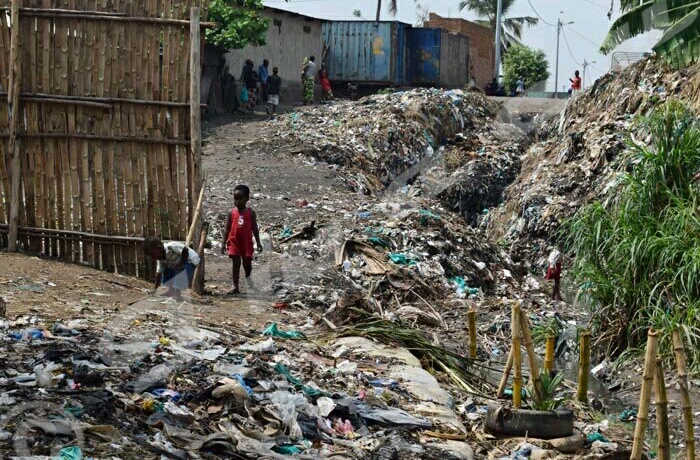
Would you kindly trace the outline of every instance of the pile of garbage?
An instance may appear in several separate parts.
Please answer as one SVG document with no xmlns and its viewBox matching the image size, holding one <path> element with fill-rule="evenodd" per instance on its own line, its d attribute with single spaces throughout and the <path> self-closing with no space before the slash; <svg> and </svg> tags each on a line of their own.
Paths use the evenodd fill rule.
<svg viewBox="0 0 700 460">
<path fill-rule="evenodd" d="M 472 401 L 468 410 L 446 392 L 407 349 L 385 346 L 360 337 L 329 337 L 320 345 L 298 330 L 286 330 L 274 323 L 259 331 L 232 332 L 233 327 L 205 325 L 171 313 L 158 299 L 148 299 L 123 312 L 120 320 L 98 327 L 96 318 L 48 323 L 37 317 L 23 316 L 0 322 L 0 456 L 30 458 L 133 458 L 134 454 L 180 459 L 211 458 L 310 458 L 394 458 L 402 450 L 408 457 L 472 459 L 471 447 L 463 441 L 468 431 L 461 416 L 481 410 Z"/>
<path fill-rule="evenodd" d="M 559 120 L 549 120 L 538 135 L 549 138 L 532 146 L 524 157 L 520 174 L 506 191 L 504 204 L 490 213 L 484 224 L 490 235 L 541 268 L 562 222 L 569 218 L 583 205 L 593 200 L 606 198 L 615 189 L 620 173 L 627 165 L 620 163 L 621 153 L 627 149 L 628 136 L 637 118 L 669 98 L 678 98 L 698 107 L 697 90 L 700 80 L 697 67 L 678 71 L 669 70 L 663 63 L 650 58 L 632 65 L 622 70 L 604 75 L 591 87 L 571 100 Z M 637 141 L 644 142 L 643 134 L 632 132 Z"/>
<path fill-rule="evenodd" d="M 297 146 L 297 150 L 342 169 L 344 179 L 351 190 L 371 193 L 378 191 L 389 185 L 399 176 L 427 156 L 431 156 L 441 145 L 459 133 L 483 126 L 495 112 L 495 105 L 479 93 L 456 90 L 447 91 L 438 89 L 413 89 L 409 91 L 365 97 L 360 102 L 340 101 L 332 105 L 298 110 L 289 114 L 276 123 L 278 129 L 275 136 L 278 141 Z"/>
</svg>

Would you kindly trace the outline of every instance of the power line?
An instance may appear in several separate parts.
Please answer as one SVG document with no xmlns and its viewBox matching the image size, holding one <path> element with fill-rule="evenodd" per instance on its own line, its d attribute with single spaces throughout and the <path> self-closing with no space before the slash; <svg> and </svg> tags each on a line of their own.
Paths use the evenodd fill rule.
<svg viewBox="0 0 700 460">
<path fill-rule="evenodd" d="M 579 63 L 574 56 L 574 55 L 568 42 L 568 40 L 564 30 L 562 29 L 562 34 L 564 38 L 564 41 L 571 57 L 575 63 L 579 66 L 581 66 L 584 64 Z"/>
<path fill-rule="evenodd" d="M 584 35 L 576 31 L 576 30 L 569 26 L 569 29 L 578 36 L 589 43 L 595 46 L 597 47 L 595 48 L 600 48 L 601 44 L 595 42 Z"/>
<path fill-rule="evenodd" d="M 530 0 L 527 0 L 531 8 L 538 18 L 547 25 L 551 27 L 557 27 L 557 25 L 549 22 L 544 19 L 533 6 Z"/>
<path fill-rule="evenodd" d="M 591 0 L 582 0 L 585 2 L 602 9 L 609 11 L 609 7 L 597 3 Z"/>
</svg>

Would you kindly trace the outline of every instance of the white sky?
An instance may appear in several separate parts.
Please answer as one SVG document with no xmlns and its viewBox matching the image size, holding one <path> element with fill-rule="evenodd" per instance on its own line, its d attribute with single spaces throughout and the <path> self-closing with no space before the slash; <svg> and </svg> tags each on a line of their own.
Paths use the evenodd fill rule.
<svg viewBox="0 0 700 460">
<path fill-rule="evenodd" d="M 554 82 L 556 51 L 556 27 L 557 17 L 561 17 L 562 22 L 575 21 L 572 25 L 565 26 L 560 40 L 559 65 L 559 88 L 568 83 L 568 79 L 576 69 L 583 71 L 582 64 L 584 60 L 595 63 L 588 67 L 586 81 L 587 86 L 611 68 L 611 55 L 603 56 L 598 51 L 599 45 L 604 38 L 611 22 L 606 16 L 610 6 L 610 0 L 529 0 L 543 19 L 554 26 L 549 26 L 541 20 L 537 26 L 526 29 L 523 33 L 523 42 L 530 47 L 544 50 L 549 60 L 551 77 L 548 82 L 548 90 L 554 90 Z M 266 6 L 284 9 L 323 19 L 349 20 L 356 19 L 352 14 L 355 9 L 360 10 L 364 19 L 373 19 L 376 13 L 376 0 L 263 0 Z M 472 13 L 458 10 L 459 0 L 418 0 L 419 4 L 442 16 L 476 19 Z M 395 18 L 390 15 L 383 5 L 382 20 L 398 20 L 413 24 L 417 21 L 416 1 L 412 0 L 399 0 L 399 11 Z M 617 51 L 639 52 L 649 51 L 660 34 L 655 31 L 622 44 Z M 515 17 L 524 16 L 537 17 L 527 0 L 517 0 L 507 15 Z M 616 8 L 613 20 L 619 14 Z M 615 1 L 616 7 L 620 3 Z"/>
</svg>

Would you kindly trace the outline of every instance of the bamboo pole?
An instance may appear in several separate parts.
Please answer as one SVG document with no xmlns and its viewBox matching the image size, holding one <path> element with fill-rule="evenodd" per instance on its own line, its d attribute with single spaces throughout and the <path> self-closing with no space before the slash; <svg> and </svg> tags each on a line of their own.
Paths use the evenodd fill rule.
<svg viewBox="0 0 700 460">
<path fill-rule="evenodd" d="M 73 10 L 49 9 L 43 9 L 23 8 L 21 12 L 23 16 L 40 18 L 55 19 L 82 19 L 98 21 L 120 22 L 146 24 L 150 24 L 166 26 L 189 27 L 191 22 L 185 19 L 177 19 L 150 17 L 144 17 L 128 16 L 118 13 L 113 13 Z M 198 22 L 198 28 L 212 28 L 216 27 L 216 23 L 210 22 Z"/>
<path fill-rule="evenodd" d="M 672 334 L 672 337 L 678 377 L 684 422 L 685 441 L 686 447 L 687 459 L 695 459 L 695 444 L 693 420 L 693 416 L 691 402 L 688 387 L 688 380 L 686 366 L 686 362 L 683 342 L 680 329 L 675 329 Z"/>
<path fill-rule="evenodd" d="M 113 136 L 111 135 L 97 135 L 77 133 L 66 133 L 19 133 L 14 137 L 27 138 L 54 139 L 77 139 L 98 141 L 121 142 L 130 142 L 156 144 L 177 145 L 189 145 L 190 141 L 183 139 L 173 139 L 158 137 Z M 7 134 L 0 134 L 0 138 L 5 137 L 11 137 Z"/>
<path fill-rule="evenodd" d="M 587 403 L 588 380 L 590 365 L 590 332 L 586 330 L 580 334 L 580 354 L 579 365 L 578 388 L 577 397 L 580 402 Z"/>
<path fill-rule="evenodd" d="M 512 335 L 513 362 L 514 368 L 513 391 L 513 406 L 517 409 L 521 408 L 522 402 L 522 398 L 521 349 L 520 309 L 518 305 L 514 303 L 512 307 L 511 329 Z"/>
<path fill-rule="evenodd" d="M 527 318 L 524 314 L 522 310 L 520 310 L 519 315 L 521 334 L 527 352 L 530 371 L 530 378 L 533 385 L 534 393 L 534 400 L 538 403 L 542 401 L 543 396 L 542 383 L 541 385 L 539 366 L 535 352 Z"/>
<path fill-rule="evenodd" d="M 555 338 L 550 336 L 546 340 L 546 348 L 544 364 L 545 371 L 549 374 L 553 371 L 554 365 Z"/>
<path fill-rule="evenodd" d="M 186 239 L 185 245 L 189 247 L 192 243 L 196 232 L 202 209 L 203 200 L 205 192 L 205 184 L 203 180 L 199 195 L 196 207 L 194 212 L 193 217 Z"/>
<path fill-rule="evenodd" d="M 12 154 L 11 169 L 11 182 L 9 222 L 8 251 L 14 253 L 17 249 L 17 237 L 19 221 L 21 171 L 20 142 L 18 136 L 20 116 L 19 98 L 22 78 L 21 74 L 20 43 L 20 24 L 19 9 L 21 5 L 21 0 L 14 0 L 11 5 L 10 68 L 8 79 L 8 106 L 10 119 L 9 130 L 9 140 L 8 151 Z"/>
<path fill-rule="evenodd" d="M 650 397 L 656 357 L 658 345 L 658 332 L 650 329 L 648 335 L 642 385 L 640 396 L 640 401 L 635 429 L 632 452 L 629 460 L 642 460 L 645 433 L 648 423 L 648 417 Z"/>
<path fill-rule="evenodd" d="M 658 440 L 658 460 L 671 460 L 670 449 L 670 437 L 668 421 L 668 403 L 664 375 L 663 367 L 661 358 L 657 356 L 655 365 L 654 380 L 656 411 L 656 416 Z"/>
<path fill-rule="evenodd" d="M 162 107 L 173 107 L 185 109 L 190 107 L 190 102 L 183 102 L 159 100 L 133 99 L 113 97 L 80 96 L 62 95 L 58 95 L 42 93 L 20 93 L 20 100 L 42 101 L 49 100 L 50 102 L 57 101 L 79 105 L 84 102 L 109 105 L 111 107 L 112 104 L 132 105 L 142 105 Z M 8 93 L 0 91 L 0 96 L 7 96 Z M 206 108 L 207 104 L 201 103 L 200 108 Z M 94 107 L 103 108 L 98 105 Z"/>
<path fill-rule="evenodd" d="M 469 335 L 470 341 L 470 357 L 475 360 L 477 356 L 477 345 L 476 322 L 476 312 L 472 307 L 468 312 Z"/>
<path fill-rule="evenodd" d="M 498 387 L 497 394 L 497 398 L 501 398 L 503 396 L 508 379 L 509 379 L 513 364 L 514 356 L 513 350 L 511 346 L 511 350 L 509 352 L 505 368 Z"/>
<path fill-rule="evenodd" d="M 200 11 L 198 7 L 192 7 L 190 11 L 190 19 L 191 23 L 190 30 L 190 122 L 190 133 L 192 160 L 193 166 L 192 175 L 194 188 L 189 191 L 192 198 L 189 203 L 191 210 L 194 203 L 194 190 L 202 187 L 201 166 L 201 131 L 200 86 L 201 74 L 201 40 L 200 27 L 196 26 L 200 23 Z M 193 235 L 193 239 L 197 239 L 199 235 Z M 194 221 L 194 212 L 192 216 Z"/>
<path fill-rule="evenodd" d="M 200 262 L 196 268 L 194 273 L 192 290 L 200 295 L 204 292 L 205 270 L 205 259 L 204 248 L 205 248 L 209 225 L 206 221 L 202 226 L 200 236 L 200 240 L 198 248 L 198 253 L 200 257 Z"/>
</svg>

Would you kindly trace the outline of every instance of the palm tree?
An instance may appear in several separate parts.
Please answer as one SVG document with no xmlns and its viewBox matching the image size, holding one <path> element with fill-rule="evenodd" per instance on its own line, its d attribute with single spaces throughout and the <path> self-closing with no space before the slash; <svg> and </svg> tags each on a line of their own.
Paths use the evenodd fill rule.
<svg viewBox="0 0 700 460">
<path fill-rule="evenodd" d="M 696 0 L 620 0 L 620 8 L 623 14 L 612 25 L 601 47 L 601 52 L 607 54 L 620 44 L 629 39 L 642 34 L 652 29 L 664 30 L 662 38 L 654 45 L 653 50 L 666 59 L 669 63 L 678 68 L 687 66 L 694 62 L 700 60 L 700 1 Z"/>
<path fill-rule="evenodd" d="M 394 15 L 397 13 L 398 7 L 397 2 L 398 4 L 398 0 L 390 0 L 388 4 L 388 9 L 391 14 Z M 377 0 L 377 4 L 376 21 L 379 22 L 380 20 L 382 4 L 382 0 Z"/>
<path fill-rule="evenodd" d="M 515 0 L 502 0 L 502 17 L 506 19 L 502 19 L 501 42 L 502 51 L 504 54 L 508 47 L 515 43 L 519 43 L 521 38 L 524 27 L 535 26 L 538 22 L 538 18 L 526 16 L 524 17 L 506 17 L 507 13 L 515 3 Z M 462 0 L 459 5 L 460 12 L 465 8 L 475 13 L 480 19 L 475 22 L 488 27 L 495 31 L 498 0 Z"/>
</svg>

